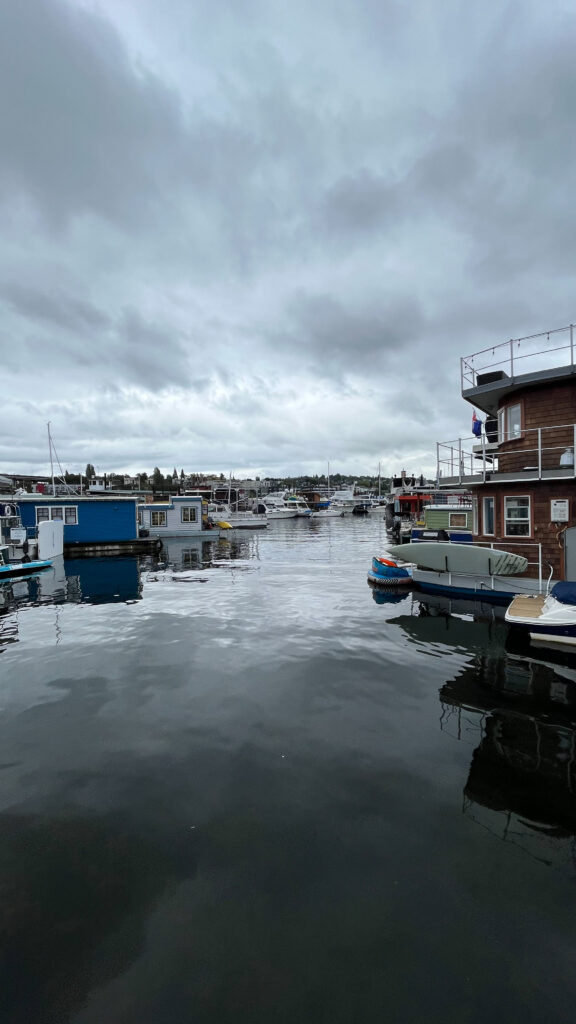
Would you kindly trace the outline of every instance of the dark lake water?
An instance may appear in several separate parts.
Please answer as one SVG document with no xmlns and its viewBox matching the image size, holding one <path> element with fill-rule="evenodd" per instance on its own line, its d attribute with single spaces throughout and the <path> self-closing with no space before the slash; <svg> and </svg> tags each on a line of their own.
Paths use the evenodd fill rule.
<svg viewBox="0 0 576 1024">
<path fill-rule="evenodd" d="M 389 602 L 365 582 L 371 556 L 386 546 L 382 521 L 345 520 L 274 522 L 266 532 L 205 545 L 172 542 L 161 565 L 135 558 L 70 560 L 39 581 L 20 581 L 0 593 L 0 1020 L 5 1024 L 264 1024 L 416 1022 L 570 1021 L 574 1015 L 576 938 L 576 658 L 524 647 L 486 607 L 479 622 L 411 593 Z"/>
</svg>

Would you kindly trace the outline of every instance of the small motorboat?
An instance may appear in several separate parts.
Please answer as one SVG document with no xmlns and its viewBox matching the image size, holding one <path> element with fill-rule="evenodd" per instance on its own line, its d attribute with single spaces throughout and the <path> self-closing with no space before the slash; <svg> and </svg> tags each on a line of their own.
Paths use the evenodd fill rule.
<svg viewBox="0 0 576 1024">
<path fill-rule="evenodd" d="M 399 565 L 394 560 L 376 556 L 372 558 L 372 564 L 371 569 L 368 573 L 368 581 L 374 584 L 389 587 L 401 587 L 412 583 L 412 574 L 410 569 Z"/>
<path fill-rule="evenodd" d="M 9 550 L 8 546 L 0 546 L 0 580 L 33 575 L 46 569 L 52 566 L 52 560 L 37 560 L 23 559 L 22 561 L 10 562 L 9 557 Z"/>
<path fill-rule="evenodd" d="M 532 640 L 546 643 L 576 645 L 576 582 L 564 581 L 555 584 L 548 595 L 520 595 L 515 597 L 505 613 L 505 620 L 512 625 L 526 628 Z"/>
</svg>

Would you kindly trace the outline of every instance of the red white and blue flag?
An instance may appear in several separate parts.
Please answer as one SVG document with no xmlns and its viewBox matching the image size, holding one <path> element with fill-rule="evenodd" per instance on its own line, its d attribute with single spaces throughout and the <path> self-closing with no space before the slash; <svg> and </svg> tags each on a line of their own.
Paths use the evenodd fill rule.
<svg viewBox="0 0 576 1024">
<path fill-rule="evenodd" d="M 472 420 L 472 431 L 475 437 L 480 437 L 482 432 L 482 422 L 476 415 L 476 413 L 474 409 Z"/>
</svg>

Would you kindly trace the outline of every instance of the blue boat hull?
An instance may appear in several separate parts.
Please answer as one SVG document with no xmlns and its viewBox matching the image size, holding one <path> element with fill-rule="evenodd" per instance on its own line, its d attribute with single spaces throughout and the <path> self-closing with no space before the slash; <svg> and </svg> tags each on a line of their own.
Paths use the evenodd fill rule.
<svg viewBox="0 0 576 1024">
<path fill-rule="evenodd" d="M 467 598 L 495 604 L 508 605 L 516 594 L 517 590 L 508 592 L 498 591 L 487 589 L 477 589 L 428 583 L 417 580 L 414 585 L 420 590 L 426 593 L 437 594 L 441 594 L 449 596 Z"/>
<path fill-rule="evenodd" d="M 43 571 L 51 566 L 52 562 L 48 560 L 41 561 L 37 560 L 33 561 L 18 563 L 12 563 L 0 566 L 0 581 L 13 578 L 32 575 Z"/>
</svg>

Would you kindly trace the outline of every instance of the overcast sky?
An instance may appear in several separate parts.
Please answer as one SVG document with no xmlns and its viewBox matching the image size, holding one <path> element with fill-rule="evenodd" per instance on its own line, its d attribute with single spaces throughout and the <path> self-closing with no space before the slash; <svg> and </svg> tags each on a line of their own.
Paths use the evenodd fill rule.
<svg viewBox="0 0 576 1024">
<path fill-rule="evenodd" d="M 470 434 L 471 409 L 460 397 L 459 357 L 505 339 L 568 324 L 575 319 L 576 179 L 576 9 L 572 2 L 413 0 L 2 0 L 0 7 L 0 290 L 1 336 L 0 471 L 41 472 L 47 468 L 46 421 L 50 420 L 61 462 L 73 472 L 90 461 L 102 470 L 177 469 L 274 475 L 324 471 L 328 459 L 333 472 L 433 471 L 436 441 Z"/>
</svg>

